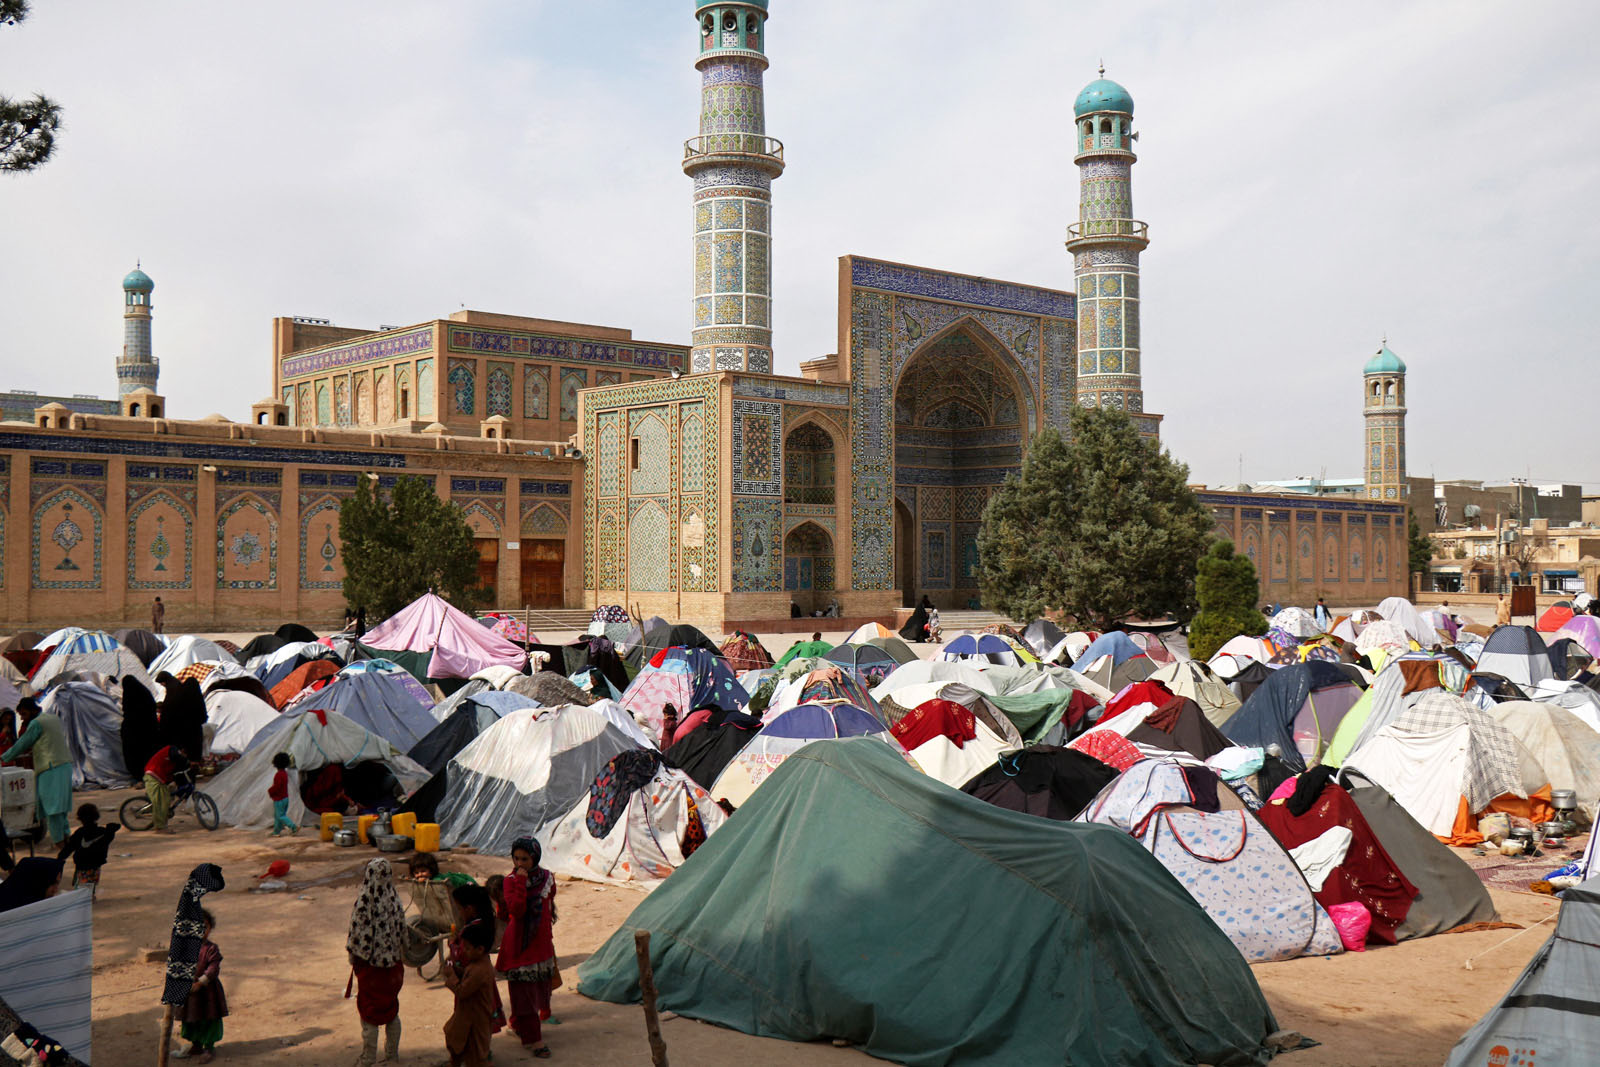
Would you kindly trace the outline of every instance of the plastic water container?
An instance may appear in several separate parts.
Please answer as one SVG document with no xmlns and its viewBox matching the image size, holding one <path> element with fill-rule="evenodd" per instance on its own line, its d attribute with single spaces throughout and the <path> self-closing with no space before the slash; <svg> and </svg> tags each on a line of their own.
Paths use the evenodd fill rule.
<svg viewBox="0 0 1600 1067">
<path fill-rule="evenodd" d="M 438 824 L 430 823 L 419 823 L 415 825 L 414 846 L 415 850 L 419 852 L 433 852 L 438 850 L 440 842 L 440 828 Z"/>
<path fill-rule="evenodd" d="M 391 831 L 394 835 L 405 836 L 414 836 L 414 831 L 417 824 L 415 813 L 407 812 L 397 812 L 392 816 L 391 825 Z"/>
<path fill-rule="evenodd" d="M 33 826 L 36 821 L 36 797 L 34 772 L 28 768 L 6 767 L 0 769 L 0 822 L 9 831 L 20 832 Z"/>
<path fill-rule="evenodd" d="M 357 830 L 360 843 L 365 844 L 371 844 L 369 830 L 377 820 L 377 815 L 362 814 L 357 817 Z"/>
<path fill-rule="evenodd" d="M 320 836 L 322 841 L 331 843 L 334 838 L 334 832 L 342 828 L 344 823 L 344 817 L 338 812 L 326 812 L 320 814 Z"/>
</svg>

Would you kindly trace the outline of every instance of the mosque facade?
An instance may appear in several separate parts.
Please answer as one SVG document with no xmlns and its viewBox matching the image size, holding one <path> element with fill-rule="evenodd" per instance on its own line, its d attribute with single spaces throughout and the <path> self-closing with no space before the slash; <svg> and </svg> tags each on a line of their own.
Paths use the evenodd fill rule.
<svg viewBox="0 0 1600 1067">
<path fill-rule="evenodd" d="M 43 402 L 0 433 L 0 624 L 146 623 L 153 596 L 163 596 L 171 629 L 246 629 L 291 618 L 326 625 L 345 608 L 338 508 L 364 477 L 384 490 L 400 475 L 419 475 L 462 510 L 478 541 L 481 580 L 501 608 L 584 609 L 611 603 L 721 629 L 787 629 L 793 608 L 881 620 L 925 595 L 943 607 L 978 606 L 977 530 L 990 493 L 1019 467 L 1029 440 L 1046 425 L 1066 430 L 1073 405 L 1115 407 L 1155 437 L 1162 417 L 1147 410 L 1143 389 L 1139 270 L 1149 228 L 1132 215 L 1133 97 L 1101 72 L 1075 99 L 1073 122 L 1080 191 L 1077 219 L 1065 228 L 1071 288 L 1024 284 L 852 254 L 838 260 L 837 352 L 801 363 L 799 375 L 775 375 L 771 277 L 775 182 L 784 170 L 784 147 L 764 127 L 769 5 L 763 0 L 707 0 L 696 5 L 700 122 L 680 161 L 690 183 L 690 345 L 636 340 L 628 330 L 474 311 L 372 332 L 299 317 L 274 320 L 270 393 L 244 422 L 170 417 L 151 338 L 153 280 L 138 268 L 123 281 L 125 334 L 115 414 Z M 1220 530 L 1258 562 L 1265 600 L 1370 603 L 1405 589 L 1403 506 L 1380 499 L 1353 501 L 1203 493 Z"/>
</svg>

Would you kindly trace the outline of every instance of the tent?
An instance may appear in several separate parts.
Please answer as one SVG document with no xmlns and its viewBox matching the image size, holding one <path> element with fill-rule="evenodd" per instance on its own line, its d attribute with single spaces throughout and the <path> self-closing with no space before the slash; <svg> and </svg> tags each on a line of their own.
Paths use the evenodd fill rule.
<svg viewBox="0 0 1600 1067">
<path fill-rule="evenodd" d="M 1485 711 L 1521 743 L 1544 770 L 1552 790 L 1573 790 L 1578 804 L 1592 824 L 1600 815 L 1600 733 L 1572 712 L 1553 704 L 1518 701 L 1496 703 Z"/>
<path fill-rule="evenodd" d="M 1072 820 L 1108 785 L 1118 777 L 1117 771 L 1094 757 L 1069 748 L 1035 745 L 1010 754 L 1000 755 L 995 763 L 960 786 L 963 792 L 1000 807 L 1058 821 Z"/>
<path fill-rule="evenodd" d="M 196 663 L 212 661 L 216 662 L 237 663 L 234 655 L 215 642 L 195 635 L 184 635 L 175 638 L 159 656 L 149 664 L 149 673 L 153 676 L 162 672 L 175 674 L 183 668 Z"/>
<path fill-rule="evenodd" d="M 938 682 L 959 682 L 980 692 L 991 695 L 998 692 L 997 676 L 971 662 L 950 662 L 920 659 L 899 667 L 872 689 L 872 696 L 880 701 L 907 686 Z"/>
<path fill-rule="evenodd" d="M 336 711 L 353 722 L 390 742 L 400 751 L 408 751 L 437 725 L 430 711 L 432 704 L 418 700 L 415 693 L 406 683 L 410 677 L 399 672 L 360 670 L 352 671 L 348 668 L 334 677 L 327 686 L 301 695 L 284 709 L 285 714 L 300 714 L 316 710 Z"/>
<path fill-rule="evenodd" d="M 143 766 L 135 776 L 126 766 L 122 748 L 121 733 L 123 716 L 117 700 L 98 687 L 86 682 L 65 682 L 51 689 L 41 701 L 42 709 L 57 716 L 63 723 L 72 761 L 74 790 L 122 788 L 142 780 Z"/>
<path fill-rule="evenodd" d="M 60 677 L 75 673 L 91 672 L 117 679 L 131 675 L 153 692 L 155 686 L 139 657 L 119 644 L 108 634 L 98 631 L 80 631 L 56 646 L 32 673 L 30 680 L 36 691 L 43 691 Z"/>
<path fill-rule="evenodd" d="M 275 652 L 288 642 L 274 634 L 262 634 L 253 638 L 240 649 L 237 658 L 241 664 L 247 663 L 254 659 Z"/>
<path fill-rule="evenodd" d="M 658 655 L 660 661 L 644 666 L 618 702 L 657 744 L 668 745 L 671 739 L 664 737 L 664 709 L 667 704 L 673 705 L 680 722 L 693 710 L 703 708 L 737 709 L 748 703 L 749 697 L 733 675 L 725 660 L 700 648 L 674 647 Z"/>
<path fill-rule="evenodd" d="M 1448 659 L 1427 657 L 1405 657 L 1389 663 L 1343 717 L 1321 757 L 1320 762 L 1339 767 L 1358 743 L 1392 721 L 1428 693 L 1443 688 L 1458 692 L 1466 683 L 1459 665 Z"/>
<path fill-rule="evenodd" d="M 642 904 L 578 972 L 582 994 L 618 1004 L 640 999 L 633 931 L 650 930 L 659 1008 L 755 1034 L 793 1040 L 844 1039 L 874 1056 L 903 1063 L 1265 1064 L 1263 1039 L 1278 1027 L 1247 966 L 1188 895 L 1132 841 L 1103 828 L 1050 823 L 983 803 L 921 776 L 885 745 L 854 739 L 810 746 L 785 763 L 752 801 Z M 978 901 L 1004 923 L 974 922 L 964 908 L 908 906 L 917 901 Z M 916 995 L 884 996 L 893 989 L 916 990 Z"/>
<path fill-rule="evenodd" d="M 671 625 L 658 618 L 651 620 L 643 629 L 639 642 L 628 650 L 624 658 L 628 666 L 636 670 L 644 664 L 653 661 L 661 651 L 670 648 L 702 649 L 720 658 L 720 649 L 704 633 L 694 626 L 686 624 Z"/>
<path fill-rule="evenodd" d="M 1203 768 L 1185 768 L 1170 760 L 1143 760 L 1122 774 L 1079 816 L 1079 821 L 1111 826 L 1137 840 L 1178 879 L 1249 963 L 1259 963 L 1340 952 L 1339 937 L 1325 911 L 1318 905 L 1295 862 L 1230 789 L 1216 780 L 1217 811 L 1204 811 L 1188 776 L 1210 774 Z"/>
<path fill-rule="evenodd" d="M 1594 662 L 1594 657 L 1583 644 L 1569 636 L 1562 636 L 1563 631 L 1551 636 L 1548 648 L 1548 653 L 1555 679 L 1559 681 L 1573 679 L 1591 668 Z"/>
<path fill-rule="evenodd" d="M 957 662 L 970 661 L 1011 666 L 1019 665 L 1022 661 L 1010 643 L 997 634 L 973 634 L 969 633 L 957 636 L 946 644 L 939 656 L 940 660 Z"/>
<path fill-rule="evenodd" d="M 826 659 L 848 673 L 859 683 L 869 688 L 878 684 L 902 664 L 890 652 L 878 646 L 866 644 L 845 644 L 836 647 L 827 653 Z"/>
<path fill-rule="evenodd" d="M 1240 708 L 1241 701 L 1205 662 L 1194 660 L 1184 660 L 1165 665 L 1151 674 L 1146 681 L 1159 683 L 1175 695 L 1186 697 L 1196 703 L 1214 725 L 1220 726 Z"/>
<path fill-rule="evenodd" d="M 1355 648 L 1361 655 L 1369 655 L 1376 650 L 1384 650 L 1391 654 L 1402 654 L 1411 650 L 1413 646 L 1412 639 L 1400 622 L 1383 619 L 1368 625 L 1355 640 Z"/>
<path fill-rule="evenodd" d="M 570 706 L 513 711 L 482 732 L 447 764 L 445 794 L 436 809 L 442 843 L 448 847 L 471 846 L 484 853 L 508 856 L 513 839 L 536 835 L 567 814 L 588 789 L 607 762 L 620 753 L 642 747 L 606 714 L 604 704 L 587 707 Z"/>
<path fill-rule="evenodd" d="M 666 765 L 682 770 L 706 790 L 711 789 L 727 766 L 761 729 L 761 721 L 745 714 L 718 709 L 704 722 L 676 740 L 663 754 Z"/>
<path fill-rule="evenodd" d="M 1109 656 L 1114 667 L 1132 658 L 1143 656 L 1144 652 L 1127 634 L 1117 631 L 1113 631 L 1098 638 L 1085 650 L 1071 666 L 1073 670 L 1084 673 L 1101 658 Z"/>
<path fill-rule="evenodd" d="M 480 625 L 471 617 L 430 592 L 365 633 L 361 641 L 366 647 L 381 650 L 431 653 L 425 671 L 428 678 L 467 678 L 487 666 L 500 663 L 521 671 L 528 659 L 520 646 Z"/>
<path fill-rule="evenodd" d="M 869 638 L 863 643 L 881 649 L 889 654 L 896 664 L 903 665 L 911 662 L 919 658 L 916 652 L 900 638 L 891 634 L 884 637 Z"/>
<path fill-rule="evenodd" d="M 866 622 L 846 637 L 842 643 L 849 644 L 864 643 L 870 640 L 896 636 L 894 631 L 876 622 Z"/>
<path fill-rule="evenodd" d="M 1440 637 L 1433 627 L 1425 620 L 1410 601 L 1402 597 L 1389 597 L 1379 603 L 1376 610 L 1386 620 L 1400 624 L 1408 636 L 1424 648 L 1430 648 L 1441 642 Z"/>
<path fill-rule="evenodd" d="M 824 641 L 814 641 L 809 639 L 796 642 L 776 661 L 775 666 L 782 668 L 796 658 L 823 658 L 835 647 Z"/>
<path fill-rule="evenodd" d="M 922 702 L 892 723 L 890 732 L 910 754 L 913 761 L 923 772 L 957 789 L 994 765 L 1001 753 L 1021 747 L 1022 740 L 1013 727 L 1008 733 L 998 732 L 989 719 L 952 700 L 934 698 Z M 1001 716 L 999 721 L 1009 727 L 1010 721 Z"/>
<path fill-rule="evenodd" d="M 1449 612 L 1442 609 L 1433 609 L 1419 613 L 1422 619 L 1434 628 L 1436 633 L 1452 642 L 1456 639 L 1459 629 L 1459 623 Z"/>
<path fill-rule="evenodd" d="M 763 721 L 768 721 L 780 712 L 808 703 L 845 702 L 854 704 L 870 712 L 876 718 L 883 718 L 879 705 L 853 677 L 831 664 L 781 683 L 773 694 L 768 706 L 762 716 Z"/>
<path fill-rule="evenodd" d="M 524 696 L 485 688 L 482 682 L 468 683 L 481 687 L 454 704 L 443 720 L 406 754 L 431 775 L 427 782 L 408 797 L 402 809 L 416 814 L 421 822 L 436 822 L 437 806 L 446 794 L 448 782 L 447 768 L 451 760 L 478 736 L 506 714 L 538 705 Z"/>
<path fill-rule="evenodd" d="M 1322 628 L 1317 624 L 1311 612 L 1302 607 L 1285 607 L 1272 617 L 1269 624 L 1270 628 L 1283 631 L 1292 637 L 1304 640 L 1317 636 L 1322 632 Z"/>
<path fill-rule="evenodd" d="M 1444 1067 L 1479 1067 L 1486 1064 L 1571 1065 L 1600 1063 L 1600 1029 L 1594 1022 L 1600 1014 L 1600 992 L 1594 977 L 1600 970 L 1600 877 L 1592 878 L 1564 892 L 1554 933 L 1528 963 L 1500 1003 L 1467 1032 L 1452 1050 Z M 1508 1058 L 1512 1048 L 1518 1049 L 1518 1061 Z"/>
<path fill-rule="evenodd" d="M 31 650 L 39 647 L 45 635 L 29 630 L 23 630 L 0 640 L 0 652 Z"/>
<path fill-rule="evenodd" d="M 342 668 L 345 662 L 329 647 L 317 642 L 290 642 L 269 653 L 248 660 L 244 665 L 246 670 L 256 677 L 268 690 L 273 690 L 296 670 L 310 662 L 325 661 L 334 665 L 335 669 Z"/>
<path fill-rule="evenodd" d="M 1569 638 L 1583 646 L 1593 658 L 1600 659 L 1600 618 L 1588 614 L 1576 616 L 1555 633 L 1554 639 Z"/>
<path fill-rule="evenodd" d="M 288 752 L 303 789 L 312 774 L 330 766 L 340 768 L 343 777 L 353 778 L 370 770 L 374 777 L 386 781 L 392 775 L 396 792 L 406 796 L 426 781 L 426 772 L 386 741 L 335 712 L 318 711 L 302 715 L 280 715 L 258 733 L 242 756 L 222 770 L 205 788 L 216 803 L 223 823 L 250 829 L 267 828 L 273 821 L 272 802 L 266 795 L 275 772 L 272 757 L 280 751 Z M 311 821 L 301 789 L 291 788 L 288 817 L 299 825 Z M 384 798 L 396 803 L 399 797 Z"/>
<path fill-rule="evenodd" d="M 1337 665 L 1316 660 L 1281 668 L 1247 699 L 1236 714 L 1222 725 L 1222 732 L 1236 744 L 1264 748 L 1276 744 L 1286 765 L 1298 772 L 1319 761 L 1334 737 L 1342 720 L 1363 693 Z"/>
<path fill-rule="evenodd" d="M 542 865 L 554 873 L 593 881 L 656 884 L 677 869 L 728 818 L 707 792 L 680 770 L 661 766 L 659 753 L 636 750 L 617 756 L 603 768 L 589 789 L 563 818 L 541 833 Z M 624 769 L 635 769 L 642 776 L 653 763 L 654 771 L 645 781 L 634 783 L 625 778 Z"/>
<path fill-rule="evenodd" d="M 1484 711 L 1445 690 L 1432 691 L 1390 723 L 1360 741 L 1346 759 L 1345 766 L 1382 786 L 1421 824 L 1437 836 L 1458 845 L 1474 844 L 1482 839 L 1475 829 L 1477 816 L 1493 807 L 1543 821 L 1550 813 L 1547 775 L 1523 745 Z"/>
<path fill-rule="evenodd" d="M 1047 658 L 1050 652 L 1067 636 L 1054 621 L 1041 617 L 1028 624 L 1023 631 L 1023 638 L 1041 659 Z"/>
<path fill-rule="evenodd" d="M 269 689 L 270 702 L 280 709 L 286 707 L 307 690 L 319 684 L 325 684 L 340 673 L 341 668 L 335 659 L 314 659 L 300 664 Z"/>
<path fill-rule="evenodd" d="M 710 790 L 713 798 L 736 807 L 742 806 L 775 769 L 791 755 L 815 741 L 853 737 L 873 737 L 888 744 L 903 757 L 904 750 L 881 720 L 862 708 L 846 703 L 813 704 L 799 705 L 781 713 L 765 724 L 727 764 Z"/>
<path fill-rule="evenodd" d="M 1558 604 L 1548 609 L 1538 617 L 1535 629 L 1541 633 L 1554 633 L 1573 620 L 1575 614 L 1570 606 L 1563 606 Z"/>
<path fill-rule="evenodd" d="M 1145 748 L 1166 752 L 1186 753 L 1198 760 L 1204 761 L 1234 746 L 1206 717 L 1197 704 L 1186 698 L 1175 696 L 1161 706 L 1148 712 L 1122 732 L 1128 740 Z"/>
<path fill-rule="evenodd" d="M 1368 625 L 1382 620 L 1383 616 L 1374 611 L 1362 609 L 1354 612 L 1338 620 L 1329 633 L 1337 639 L 1353 644 Z"/>
<path fill-rule="evenodd" d="M 149 631 L 140 629 L 118 629 L 111 634 L 119 643 L 137 655 L 147 668 L 152 661 L 166 650 L 167 644 L 165 639 Z"/>
<path fill-rule="evenodd" d="M 1530 626 L 1498 626 L 1484 643 L 1483 651 L 1478 658 L 1477 672 L 1497 674 L 1526 689 L 1554 677 L 1545 639 Z"/>
<path fill-rule="evenodd" d="M 755 635 L 737 630 L 724 641 L 719 651 L 734 671 L 758 670 L 773 666 L 774 662 L 770 654 Z"/>
<path fill-rule="evenodd" d="M 207 712 L 207 723 L 213 728 L 209 746 L 210 755 L 225 757 L 242 755 L 253 738 L 265 727 L 278 718 L 279 710 L 248 692 L 225 689 L 207 691 L 204 698 Z"/>
</svg>

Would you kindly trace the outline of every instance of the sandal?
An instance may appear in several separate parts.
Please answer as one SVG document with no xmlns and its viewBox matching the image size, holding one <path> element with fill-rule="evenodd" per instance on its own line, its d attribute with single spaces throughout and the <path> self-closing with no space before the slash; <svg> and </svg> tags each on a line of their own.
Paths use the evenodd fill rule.
<svg viewBox="0 0 1600 1067">
<path fill-rule="evenodd" d="M 535 1058 L 546 1059 L 552 1057 L 552 1052 L 548 1046 L 541 1046 L 532 1050 L 532 1054 Z"/>
</svg>

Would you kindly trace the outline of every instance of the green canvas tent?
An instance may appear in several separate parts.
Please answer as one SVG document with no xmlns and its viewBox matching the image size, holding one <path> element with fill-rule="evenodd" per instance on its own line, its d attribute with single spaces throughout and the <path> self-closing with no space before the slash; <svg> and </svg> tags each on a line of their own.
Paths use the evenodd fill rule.
<svg viewBox="0 0 1600 1067">
<path fill-rule="evenodd" d="M 640 999 L 633 932 L 648 929 L 660 1008 L 750 1033 L 799 1041 L 842 1037 L 878 1057 L 907 1064 L 1256 1065 L 1271 1058 L 1264 1039 L 1278 1027 L 1243 957 L 1177 880 L 1134 839 L 1106 826 L 1056 823 L 992 806 L 921 775 L 888 746 L 871 738 L 813 743 L 785 761 L 743 808 L 646 900 L 579 971 L 582 994 L 620 1004 Z"/>
</svg>

